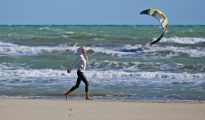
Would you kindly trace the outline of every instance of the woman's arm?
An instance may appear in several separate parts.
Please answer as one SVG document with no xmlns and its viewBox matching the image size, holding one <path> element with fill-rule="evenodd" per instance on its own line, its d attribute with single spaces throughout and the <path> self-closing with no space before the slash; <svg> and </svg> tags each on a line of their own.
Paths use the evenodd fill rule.
<svg viewBox="0 0 205 120">
<path fill-rule="evenodd" d="M 68 73 L 70 73 L 73 68 L 79 63 L 81 59 L 80 60 L 80 56 L 78 57 L 77 57 L 73 63 L 72 63 L 70 67 L 68 67 L 67 72 Z"/>
</svg>

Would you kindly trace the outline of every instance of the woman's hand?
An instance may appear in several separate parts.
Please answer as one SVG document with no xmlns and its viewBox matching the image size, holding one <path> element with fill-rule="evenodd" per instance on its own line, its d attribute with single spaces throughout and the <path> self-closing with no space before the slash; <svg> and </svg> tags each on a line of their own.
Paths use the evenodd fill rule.
<svg viewBox="0 0 205 120">
<path fill-rule="evenodd" d="M 67 73 L 70 73 L 71 72 L 68 68 L 67 71 Z"/>
</svg>

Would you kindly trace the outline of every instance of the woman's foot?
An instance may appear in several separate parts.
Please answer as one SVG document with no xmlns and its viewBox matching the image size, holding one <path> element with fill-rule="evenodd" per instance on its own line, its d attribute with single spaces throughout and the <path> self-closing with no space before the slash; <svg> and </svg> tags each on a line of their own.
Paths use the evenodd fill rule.
<svg viewBox="0 0 205 120">
<path fill-rule="evenodd" d="M 94 100 L 92 98 L 88 97 L 86 97 L 86 100 Z"/>
<path fill-rule="evenodd" d="M 67 100 L 67 97 L 70 92 L 68 92 L 64 93 L 64 94 Z"/>
<path fill-rule="evenodd" d="M 91 100 L 93 99 L 89 97 L 88 92 L 85 92 L 85 99 L 87 100 Z"/>
</svg>

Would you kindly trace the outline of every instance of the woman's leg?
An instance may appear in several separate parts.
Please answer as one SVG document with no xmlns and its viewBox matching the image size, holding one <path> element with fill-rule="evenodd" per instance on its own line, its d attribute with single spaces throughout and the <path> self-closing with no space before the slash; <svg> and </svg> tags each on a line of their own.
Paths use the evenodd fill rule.
<svg viewBox="0 0 205 120">
<path fill-rule="evenodd" d="M 84 82 L 85 86 L 85 92 L 86 100 L 91 100 L 93 99 L 89 97 L 88 92 L 89 84 L 86 77 L 85 76 L 83 72 L 80 72 L 79 76 L 82 81 Z"/>
<path fill-rule="evenodd" d="M 67 95 L 71 93 L 73 91 L 78 88 L 81 82 L 81 80 L 79 76 L 78 76 L 77 80 L 76 85 L 72 87 L 69 91 L 64 94 L 66 97 L 67 100 Z"/>
<path fill-rule="evenodd" d="M 76 85 L 72 87 L 69 91 L 71 92 L 78 88 L 81 82 L 81 79 L 80 81 L 79 76 L 76 83 Z"/>
</svg>

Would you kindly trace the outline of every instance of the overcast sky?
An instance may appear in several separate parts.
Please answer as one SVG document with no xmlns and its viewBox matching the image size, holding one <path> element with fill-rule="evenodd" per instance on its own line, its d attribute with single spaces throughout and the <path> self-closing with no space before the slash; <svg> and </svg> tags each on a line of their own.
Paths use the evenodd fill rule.
<svg viewBox="0 0 205 120">
<path fill-rule="evenodd" d="M 66 24 L 70 25 L 77 24 L 118 24 L 122 25 L 155 24 L 159 24 L 156 20 L 149 16 L 143 15 L 138 14 L 143 10 L 149 8 L 155 8 L 159 9 L 164 12 L 167 16 L 170 24 L 180 24 L 184 25 L 195 24 L 205 25 L 205 0 L 0 0 L 0 24 L 7 24 L 11 25 L 18 24 L 46 24 L 48 25 L 53 24 L 62 25 Z"/>
</svg>

